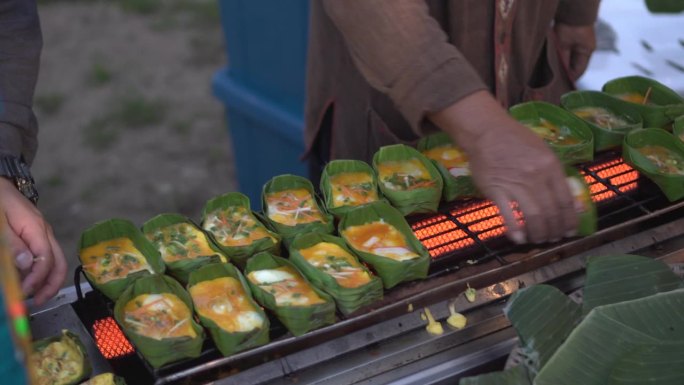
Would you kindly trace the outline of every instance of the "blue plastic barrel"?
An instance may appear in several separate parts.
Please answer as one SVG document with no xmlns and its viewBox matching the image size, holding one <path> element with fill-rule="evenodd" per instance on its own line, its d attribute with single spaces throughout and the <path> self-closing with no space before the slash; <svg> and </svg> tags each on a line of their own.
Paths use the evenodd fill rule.
<svg viewBox="0 0 684 385">
<path fill-rule="evenodd" d="M 251 199 L 253 208 L 259 209 L 261 189 L 265 182 L 273 176 L 285 173 L 307 176 L 307 166 L 299 160 L 304 150 L 303 137 L 303 120 L 308 22 L 308 0 L 220 0 L 220 8 L 229 65 L 215 74 L 213 81 L 213 92 L 226 106 L 226 118 L 233 145 L 239 189 Z"/>
</svg>

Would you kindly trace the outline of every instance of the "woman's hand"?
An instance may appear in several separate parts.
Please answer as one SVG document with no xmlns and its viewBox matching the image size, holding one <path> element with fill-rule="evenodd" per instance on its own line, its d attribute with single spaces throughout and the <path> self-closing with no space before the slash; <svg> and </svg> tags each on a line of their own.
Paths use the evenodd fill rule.
<svg viewBox="0 0 684 385">
<path fill-rule="evenodd" d="M 22 289 L 27 296 L 33 295 L 35 303 L 40 305 L 55 295 L 59 290 L 65 279 L 67 266 L 64 255 L 54 236 L 52 229 L 35 206 L 18 191 L 10 180 L 0 176 L 0 215 L 5 215 L 8 225 L 7 237 L 10 247 L 22 279 Z"/>
<path fill-rule="evenodd" d="M 562 164 L 546 144 L 530 130 L 511 118 L 507 113 L 487 91 L 479 91 L 437 113 L 430 115 L 430 119 L 440 128 L 450 134 L 469 157 L 472 176 L 476 185 L 484 195 L 496 204 L 505 220 L 508 237 L 516 243 L 554 241 L 574 234 L 578 225 L 578 217 L 574 209 L 573 198 L 568 186 Z M 518 223 L 510 202 L 517 202 L 524 216 L 524 226 Z"/>
</svg>

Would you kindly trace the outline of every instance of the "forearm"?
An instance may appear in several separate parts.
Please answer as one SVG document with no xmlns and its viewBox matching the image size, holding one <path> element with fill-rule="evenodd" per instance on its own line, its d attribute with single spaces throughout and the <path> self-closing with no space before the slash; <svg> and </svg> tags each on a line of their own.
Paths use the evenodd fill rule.
<svg viewBox="0 0 684 385">
<path fill-rule="evenodd" d="M 389 96 L 396 106 L 416 131 L 420 132 L 422 121 L 428 113 L 440 111 L 472 93 L 487 88 L 475 71 L 455 46 L 449 43 L 446 35 L 437 21 L 430 16 L 428 6 L 424 0 L 324 0 L 323 4 L 327 14 L 340 32 L 357 67 L 370 85 Z"/>
<path fill-rule="evenodd" d="M 39 69 L 40 53 L 42 46 L 42 38 L 35 0 L 3 0 L 0 4 L 0 154 L 18 156 L 23 154 L 27 161 L 31 162 L 34 155 L 36 146 L 37 126 L 32 109 L 32 102 Z"/>
</svg>

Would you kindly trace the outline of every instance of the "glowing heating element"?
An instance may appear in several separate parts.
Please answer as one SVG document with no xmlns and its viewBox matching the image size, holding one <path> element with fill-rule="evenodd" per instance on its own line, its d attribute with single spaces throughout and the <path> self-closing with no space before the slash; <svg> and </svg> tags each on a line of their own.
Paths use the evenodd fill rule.
<svg viewBox="0 0 684 385">
<path fill-rule="evenodd" d="M 111 359 L 125 356 L 134 352 L 134 348 L 125 336 L 115 321 L 112 317 L 108 317 L 94 321 L 93 328 L 93 334 L 99 350 L 106 359 Z"/>
<path fill-rule="evenodd" d="M 480 200 L 454 209 L 449 212 L 450 218 L 443 214 L 439 214 L 433 217 L 416 222 L 412 226 L 414 233 L 427 249 L 432 257 L 436 258 L 444 254 L 469 247 L 477 243 L 469 233 L 474 235 L 481 241 L 501 236 L 505 233 L 504 219 L 499 214 L 499 210 L 492 202 Z M 610 184 L 620 192 L 624 193 L 634 190 L 637 186 L 638 172 L 623 162 L 621 158 L 589 167 L 589 171 Z M 588 173 L 583 173 L 594 202 L 602 202 L 617 196 L 616 192 Z M 514 211 L 518 220 L 522 222 L 522 215 L 513 204 Z M 452 218 L 458 221 L 462 226 L 457 225 Z M 464 226 L 468 231 L 464 231 Z"/>
</svg>

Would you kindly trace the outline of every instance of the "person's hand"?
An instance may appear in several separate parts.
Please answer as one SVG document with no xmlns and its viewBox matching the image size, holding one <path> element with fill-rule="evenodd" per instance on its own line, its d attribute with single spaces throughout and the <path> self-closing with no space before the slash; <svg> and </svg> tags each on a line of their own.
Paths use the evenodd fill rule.
<svg viewBox="0 0 684 385">
<path fill-rule="evenodd" d="M 67 267 L 64 255 L 54 236 L 51 228 L 37 208 L 17 190 L 10 180 L 0 176 L 0 214 L 5 216 L 9 226 L 7 233 L 8 241 L 18 269 L 22 278 L 22 289 L 26 295 L 33 295 L 35 303 L 39 305 L 46 301 L 57 293 L 65 279 Z"/>
<path fill-rule="evenodd" d="M 507 113 L 487 91 L 479 91 L 463 99 L 442 111 L 429 116 L 433 123 L 452 136 L 469 157 L 472 176 L 476 185 L 484 195 L 497 205 L 508 229 L 507 236 L 516 243 L 554 241 L 574 234 L 578 225 L 578 216 L 574 209 L 574 202 L 561 163 L 547 145 L 529 129 L 511 118 Z M 517 202 L 524 216 L 524 225 L 520 225 L 511 206 L 511 202 Z"/>
<path fill-rule="evenodd" d="M 568 70 L 572 80 L 575 81 L 585 72 L 592 54 L 596 48 L 596 37 L 594 25 L 582 26 L 576 26 L 560 23 L 556 23 L 554 27 L 558 40 L 561 59 Z"/>
</svg>

